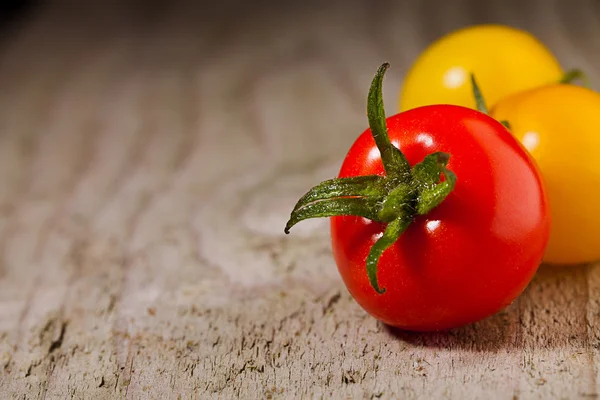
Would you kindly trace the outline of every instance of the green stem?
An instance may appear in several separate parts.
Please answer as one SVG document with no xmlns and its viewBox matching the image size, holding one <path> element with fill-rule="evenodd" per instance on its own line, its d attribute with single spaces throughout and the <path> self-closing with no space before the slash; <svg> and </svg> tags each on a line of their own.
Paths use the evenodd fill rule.
<svg viewBox="0 0 600 400">
<path fill-rule="evenodd" d="M 587 75 L 580 69 L 571 69 L 564 74 L 559 83 L 566 84 L 572 84 L 576 80 L 580 80 L 585 87 L 590 87 L 590 81 Z"/>
<path fill-rule="evenodd" d="M 471 78 L 472 88 L 476 104 L 477 110 L 485 114 L 488 114 L 489 112 L 483 96 L 480 89 L 478 85 L 475 77 L 473 73 L 471 73 L 470 78 Z"/>
<path fill-rule="evenodd" d="M 475 99 L 477 110 L 487 115 L 489 111 L 484 98 L 478 85 L 475 76 L 471 73 L 470 78 L 471 76 L 472 90 Z M 503 121 L 499 122 L 508 129 L 510 129 L 510 125 L 508 121 Z"/>
</svg>

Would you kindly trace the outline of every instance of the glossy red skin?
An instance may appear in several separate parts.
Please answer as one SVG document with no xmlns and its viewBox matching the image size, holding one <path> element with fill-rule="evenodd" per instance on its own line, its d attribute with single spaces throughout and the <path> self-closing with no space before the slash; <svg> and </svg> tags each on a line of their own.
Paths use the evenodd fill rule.
<svg viewBox="0 0 600 400">
<path fill-rule="evenodd" d="M 371 315 L 387 324 L 407 330 L 421 331 L 444 330 L 475 322 L 496 313 L 508 305 L 523 291 L 537 270 L 549 238 L 550 218 L 548 198 L 537 166 L 527 152 L 501 124 L 484 114 L 460 106 L 435 105 L 415 109 L 387 118 L 390 141 L 402 150 L 411 165 L 418 163 L 428 154 L 438 151 L 449 152 L 451 156 L 448 166 L 459 177 L 454 190 L 441 204 L 426 216 L 418 217 L 396 243 L 385 252 L 379 262 L 378 275 L 380 286 L 386 289 L 385 294 L 378 295 L 371 286 L 366 273 L 365 260 L 370 248 L 386 226 L 360 217 L 331 217 L 331 231 L 334 257 L 347 288 L 358 303 Z M 343 163 L 339 176 L 344 177 L 384 173 L 379 153 L 368 129 L 354 142 Z"/>
</svg>

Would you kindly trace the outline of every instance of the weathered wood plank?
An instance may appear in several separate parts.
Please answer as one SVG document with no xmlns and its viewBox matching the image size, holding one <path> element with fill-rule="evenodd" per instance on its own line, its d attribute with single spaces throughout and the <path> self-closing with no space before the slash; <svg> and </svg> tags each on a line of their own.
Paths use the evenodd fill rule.
<svg viewBox="0 0 600 400">
<path fill-rule="evenodd" d="M 394 111 L 398 85 L 411 60 L 435 37 L 470 22 L 503 22 L 529 29 L 549 44 L 567 66 L 582 66 L 596 82 L 600 77 L 600 4 L 595 0 L 518 2 L 440 1 L 403 2 L 354 0 L 343 2 L 305 2 L 301 4 L 221 2 L 210 9 L 191 2 L 155 3 L 142 7 L 125 2 L 65 6 L 56 1 L 38 9 L 3 46 L 0 61 L 0 267 L 0 384 L 3 394 L 17 398 L 325 398 L 589 398 L 598 397 L 600 330 L 600 265 L 560 269 L 543 268 L 523 296 L 501 314 L 451 333 L 411 334 L 387 328 L 366 315 L 345 291 L 331 257 L 327 223 L 311 220 L 298 227 L 292 239 L 282 236 L 282 228 L 293 202 L 310 184 L 334 175 L 347 148 L 365 126 L 364 95 L 375 68 L 383 59 L 392 63 L 384 94 L 388 111 Z"/>
</svg>

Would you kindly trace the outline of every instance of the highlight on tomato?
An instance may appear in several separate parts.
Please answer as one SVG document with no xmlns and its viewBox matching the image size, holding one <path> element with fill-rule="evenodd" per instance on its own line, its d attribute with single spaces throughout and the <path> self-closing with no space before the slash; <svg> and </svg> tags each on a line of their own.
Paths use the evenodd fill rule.
<svg viewBox="0 0 600 400">
<path fill-rule="evenodd" d="M 537 38 L 527 31 L 508 26 L 495 24 L 483 24 L 466 27 L 449 33 L 430 44 L 414 62 L 406 76 L 400 92 L 399 111 L 404 111 L 421 106 L 435 104 L 452 104 L 475 108 L 469 78 L 470 74 L 476 74 L 481 90 L 490 105 L 509 95 L 541 86 L 562 81 L 567 82 L 582 76 L 580 70 L 564 71 L 554 54 Z"/>
<path fill-rule="evenodd" d="M 329 217 L 333 253 L 340 275 L 353 298 L 371 315 L 387 324 L 407 330 L 419 331 L 446 330 L 477 321 L 496 313 L 511 303 L 526 287 L 538 268 L 548 241 L 551 223 L 546 189 L 535 162 L 524 148 L 501 123 L 479 111 L 455 105 L 434 105 L 421 107 L 386 118 L 382 97 L 382 82 L 388 63 L 379 68 L 372 82 L 367 99 L 368 127 L 351 146 L 342 164 L 338 177 L 323 182 L 310 189 L 295 205 L 285 229 L 286 234 L 296 224 L 308 218 Z"/>
</svg>

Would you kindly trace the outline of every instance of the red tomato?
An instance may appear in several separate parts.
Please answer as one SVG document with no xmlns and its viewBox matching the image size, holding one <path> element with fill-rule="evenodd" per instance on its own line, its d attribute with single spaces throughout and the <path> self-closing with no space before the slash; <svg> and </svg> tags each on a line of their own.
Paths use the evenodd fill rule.
<svg viewBox="0 0 600 400">
<path fill-rule="evenodd" d="M 402 151 L 412 166 L 429 154 L 438 151 L 449 152 L 451 156 L 448 166 L 458 178 L 455 188 L 441 204 L 425 216 L 418 216 L 403 234 L 381 257 L 378 267 L 379 284 L 387 290 L 383 295 L 374 291 L 365 272 L 365 261 L 370 249 L 385 229 L 384 225 L 361 217 L 345 216 L 331 218 L 331 231 L 333 250 L 340 274 L 353 297 L 367 312 L 385 323 L 405 329 L 422 331 L 446 329 L 474 322 L 495 313 L 511 303 L 527 286 L 540 264 L 549 236 L 550 221 L 547 196 L 536 165 L 527 153 L 502 125 L 483 113 L 458 106 L 434 105 L 410 110 L 386 119 L 391 142 Z M 384 174 L 383 166 L 371 130 L 367 129 L 353 144 L 342 165 L 339 177 Z"/>
<path fill-rule="evenodd" d="M 297 223 L 307 218 L 330 217 L 333 252 L 340 273 L 350 293 L 367 312 L 385 323 L 408 330 L 424 331 L 449 329 L 477 321 L 495 313 L 511 303 L 525 288 L 537 270 L 548 242 L 550 230 L 550 215 L 547 194 L 538 168 L 529 154 L 501 123 L 481 112 L 455 105 L 433 105 L 413 109 L 386 119 L 383 109 L 381 83 L 388 64 L 383 64 L 374 78 L 368 98 L 369 129 L 361 134 L 347 154 L 338 177 L 315 186 L 298 201 L 285 228 L 286 233 Z"/>
</svg>

